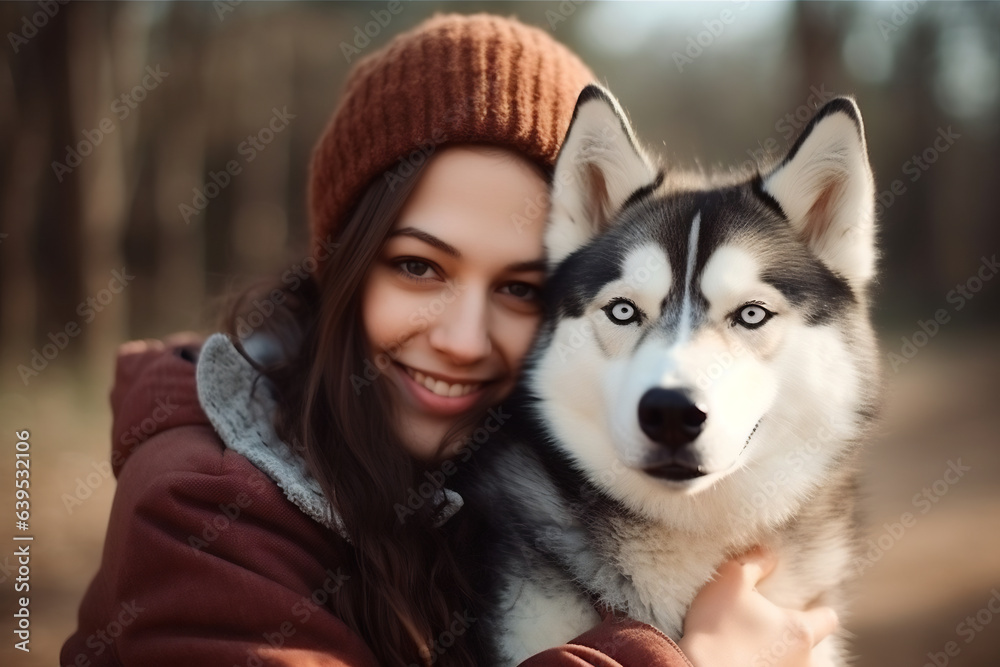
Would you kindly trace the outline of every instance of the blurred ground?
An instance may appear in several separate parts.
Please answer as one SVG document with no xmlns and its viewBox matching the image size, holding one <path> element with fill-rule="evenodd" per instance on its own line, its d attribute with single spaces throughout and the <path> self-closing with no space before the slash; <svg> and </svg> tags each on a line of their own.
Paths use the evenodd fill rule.
<svg viewBox="0 0 1000 667">
<path fill-rule="evenodd" d="M 871 538 L 885 552 L 872 551 L 872 565 L 863 567 L 854 615 L 847 625 L 855 633 L 859 667 L 922 666 L 929 661 L 928 652 L 959 667 L 1000 665 L 1000 620 L 986 606 L 996 590 L 1000 601 L 1000 411 L 1000 355 L 995 336 L 946 330 L 895 374 L 890 371 L 890 394 L 879 440 L 870 446 L 865 484 Z M 30 401 L 10 388 L 0 396 L 0 422 L 31 430 L 34 554 L 31 579 L 32 651 L 29 656 L 13 650 L 8 639 L 0 649 L 0 664 L 26 666 L 57 665 L 59 645 L 75 626 L 76 607 L 98 563 L 115 483 L 101 474 L 109 446 L 110 416 L 107 399 L 112 373 L 109 357 L 107 372 L 85 384 L 54 368 Z M 10 638 L 13 587 L 5 580 L 0 590 L 3 613 L 2 636 Z M 970 468 L 953 485 L 943 482 L 947 468 L 957 462 Z M 0 459 L 0 476 L 13 478 L 12 455 Z M 906 511 L 914 515 L 909 527 L 892 527 Z M 937 502 L 913 500 L 926 487 Z M 883 349 L 889 351 L 900 337 L 886 336 Z M 947 642 L 955 642 L 956 657 L 945 657 Z M 7 564 L 11 548 L 0 551 L 0 566 Z M 81 503 L 67 506 L 64 499 L 75 496 Z M 978 614 L 977 626 L 962 622 Z M 6 491 L 2 507 L 13 501 Z"/>
</svg>

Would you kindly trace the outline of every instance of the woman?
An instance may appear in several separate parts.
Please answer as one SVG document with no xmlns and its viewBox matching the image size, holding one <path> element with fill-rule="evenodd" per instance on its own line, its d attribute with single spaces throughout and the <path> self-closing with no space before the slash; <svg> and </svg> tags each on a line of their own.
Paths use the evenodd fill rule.
<svg viewBox="0 0 1000 667">
<path fill-rule="evenodd" d="M 272 285 L 248 293 L 234 305 L 222 335 L 123 345 L 112 397 L 115 413 L 113 464 L 118 484 L 101 567 L 81 606 L 79 628 L 62 649 L 63 665 L 375 665 L 477 664 L 475 596 L 460 560 L 467 547 L 458 497 L 446 487 L 459 458 L 472 454 L 470 438 L 512 388 L 539 320 L 547 181 L 578 93 L 594 76 L 574 55 L 539 30 L 497 16 L 435 16 L 357 64 L 347 81 L 342 101 L 314 152 L 310 188 L 312 255 Z M 605 614 L 605 622 L 571 643 L 533 657 L 527 665 L 685 665 L 709 667 L 775 654 L 771 664 L 811 665 L 810 647 L 836 625 L 828 611 L 797 612 L 776 608 L 752 590 L 774 563 L 759 553 L 725 565 L 693 605 L 680 647 L 650 626 Z"/>
</svg>

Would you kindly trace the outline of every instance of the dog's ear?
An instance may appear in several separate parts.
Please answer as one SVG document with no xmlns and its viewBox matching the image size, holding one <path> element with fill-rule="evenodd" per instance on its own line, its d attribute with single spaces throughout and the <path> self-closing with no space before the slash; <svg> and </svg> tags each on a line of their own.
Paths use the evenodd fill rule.
<svg viewBox="0 0 1000 667">
<path fill-rule="evenodd" d="M 861 113 L 851 98 L 838 97 L 823 106 L 805 129 L 783 161 L 769 174 L 763 177 L 762 187 L 779 205 L 802 239 L 827 266 L 854 284 L 862 287 L 874 276 L 876 260 L 874 220 L 875 186 L 867 152 Z"/>
<path fill-rule="evenodd" d="M 638 144 L 625 114 L 612 94 L 597 84 L 590 84 L 579 95 L 570 125 L 556 161 L 551 194 L 551 207 L 545 241 L 549 262 L 552 267 L 594 237 L 607 229 L 617 212 L 634 192 L 642 188 L 654 187 L 663 176 Z"/>
</svg>

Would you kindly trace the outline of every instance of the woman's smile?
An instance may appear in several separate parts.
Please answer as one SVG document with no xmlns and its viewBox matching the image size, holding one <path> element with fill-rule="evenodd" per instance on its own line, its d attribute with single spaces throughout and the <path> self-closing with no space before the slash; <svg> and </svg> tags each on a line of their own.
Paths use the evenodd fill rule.
<svg viewBox="0 0 1000 667">
<path fill-rule="evenodd" d="M 404 368 L 411 377 L 431 391 L 440 396 L 457 397 L 465 395 L 479 389 L 486 380 L 476 380 L 470 379 L 463 381 L 435 373 L 423 372 L 403 364 Z"/>
<path fill-rule="evenodd" d="M 443 416 L 450 416 L 460 414 L 471 408 L 481 397 L 488 382 L 472 380 L 461 382 L 448 381 L 440 376 L 427 374 L 400 363 L 396 362 L 397 375 L 402 380 L 402 384 L 420 407 L 427 412 Z"/>
</svg>

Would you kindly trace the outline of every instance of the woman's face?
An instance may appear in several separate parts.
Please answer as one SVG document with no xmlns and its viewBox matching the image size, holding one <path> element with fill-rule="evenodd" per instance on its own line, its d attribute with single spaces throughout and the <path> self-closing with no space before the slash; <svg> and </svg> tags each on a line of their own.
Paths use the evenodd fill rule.
<svg viewBox="0 0 1000 667">
<path fill-rule="evenodd" d="M 371 353 L 391 384 L 397 431 L 408 451 L 420 460 L 441 460 L 455 452 L 442 450 L 442 439 L 448 429 L 484 395 L 500 400 L 510 392 L 541 317 L 539 294 L 544 275 L 543 230 L 547 207 L 547 187 L 539 170 L 518 154 L 505 149 L 455 145 L 437 150 L 421 173 L 367 279 L 362 296 L 362 318 Z"/>
</svg>

